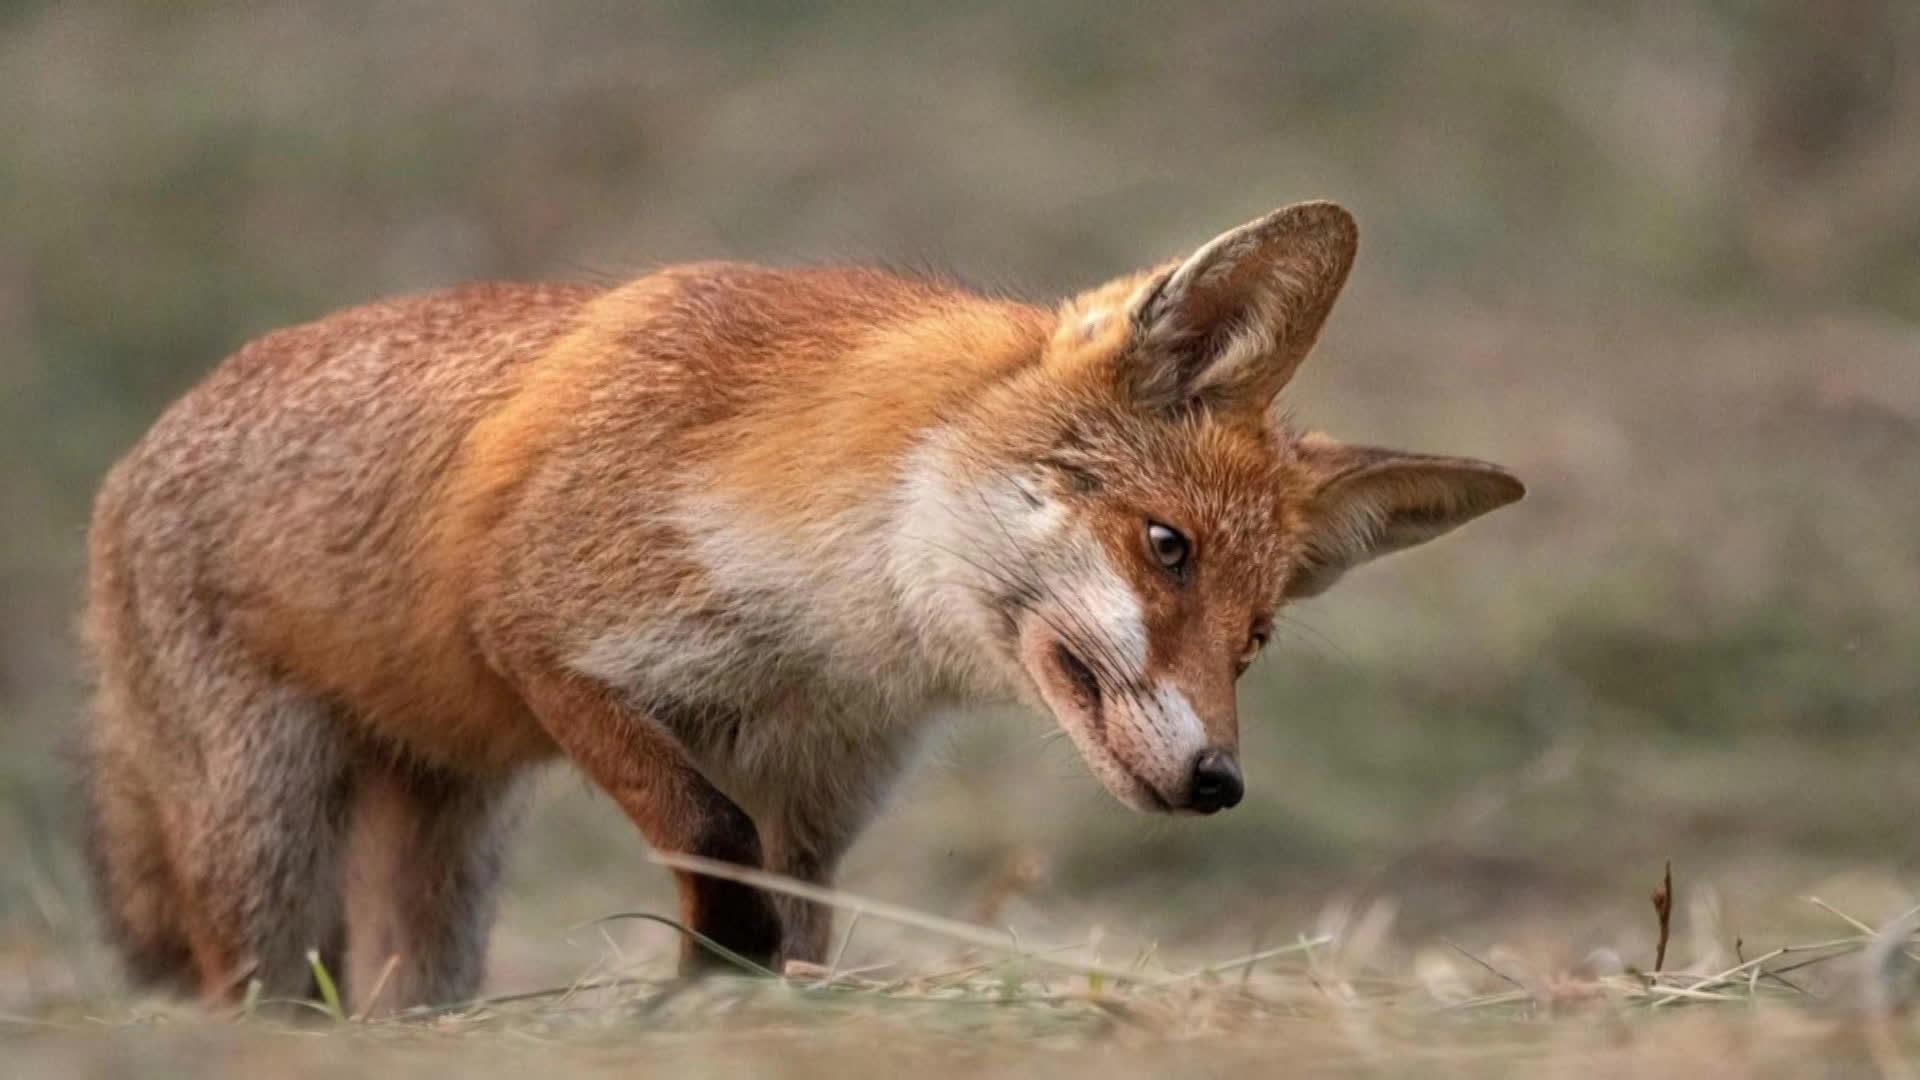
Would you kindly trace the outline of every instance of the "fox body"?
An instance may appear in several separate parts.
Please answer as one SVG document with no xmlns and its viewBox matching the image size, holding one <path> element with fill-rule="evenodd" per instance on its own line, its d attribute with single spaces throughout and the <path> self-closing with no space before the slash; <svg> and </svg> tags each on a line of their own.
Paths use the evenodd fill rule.
<svg viewBox="0 0 1920 1080">
<path fill-rule="evenodd" d="M 464 997 L 476 988 L 516 778 L 538 763 L 567 758 L 616 801 L 652 845 L 825 883 L 944 703 L 1015 699 L 1052 715 L 1114 796 L 1143 811 L 1213 812 L 1241 799 L 1234 686 L 1282 603 L 1321 590 L 1353 563 L 1434 536 L 1523 493 L 1511 475 L 1484 463 L 1353 447 L 1289 428 L 1272 404 L 1314 341 L 1352 263 L 1357 233 L 1344 210 L 1319 202 L 1277 210 L 1177 260 L 1044 308 L 867 269 L 670 268 L 619 287 L 483 285 L 363 306 L 250 343 L 172 407 L 106 479 L 94 516 L 87 630 L 100 681 L 88 736 L 94 856 L 107 919 L 136 976 L 221 999 L 257 980 L 270 996 L 308 992 L 307 950 L 318 949 L 361 1002 L 385 1008 Z M 830 927 L 824 909 L 713 878 L 678 874 L 683 918 L 690 927 L 756 960 L 821 959 Z"/>
</svg>

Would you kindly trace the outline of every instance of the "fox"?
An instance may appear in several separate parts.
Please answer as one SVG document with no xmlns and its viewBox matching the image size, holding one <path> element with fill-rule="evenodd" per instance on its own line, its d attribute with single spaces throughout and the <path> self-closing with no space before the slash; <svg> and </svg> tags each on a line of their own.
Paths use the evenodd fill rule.
<svg viewBox="0 0 1920 1080">
<path fill-rule="evenodd" d="M 247 343 L 174 403 L 104 478 L 92 518 L 84 631 L 96 685 L 83 738 L 91 861 L 106 928 L 136 984 L 215 1002 L 314 994 L 313 954 L 339 977 L 348 1000 L 390 1012 L 476 994 L 523 778 L 545 763 L 565 760 L 614 801 L 654 850 L 722 861 L 824 886 L 929 737 L 933 715 L 975 702 L 1021 703 L 1058 726 L 1112 797 L 1147 814 L 1211 815 L 1242 802 L 1236 683 L 1271 639 L 1277 613 L 1368 560 L 1434 539 L 1525 494 L 1514 474 L 1488 462 L 1345 443 L 1295 425 L 1280 396 L 1319 337 L 1358 251 L 1355 219 L 1336 203 L 1284 206 L 1168 261 L 1047 305 L 987 294 L 936 277 L 849 266 L 673 265 L 619 285 L 479 283 L 357 307 Z M 825 958 L 832 918 L 825 906 L 721 876 L 675 871 L 679 919 L 694 934 L 772 970 Z M 726 963 L 689 936 L 677 963 L 693 976 Z"/>
</svg>

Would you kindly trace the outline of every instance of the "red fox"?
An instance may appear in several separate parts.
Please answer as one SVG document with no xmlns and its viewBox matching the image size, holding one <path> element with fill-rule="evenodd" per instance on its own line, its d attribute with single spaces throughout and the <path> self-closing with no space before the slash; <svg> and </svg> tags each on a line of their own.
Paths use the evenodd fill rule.
<svg viewBox="0 0 1920 1080">
<path fill-rule="evenodd" d="M 1510 473 L 1483 462 L 1352 446 L 1292 429 L 1274 403 L 1314 343 L 1354 259 L 1358 232 L 1347 211 L 1326 202 L 1289 206 L 1217 237 L 1184 259 L 1106 283 L 1050 309 L 866 268 L 781 270 L 721 263 L 672 267 L 617 287 L 481 284 L 360 307 L 257 339 L 177 402 L 106 478 L 92 521 L 87 632 L 99 682 L 88 735 L 91 847 L 108 924 L 135 978 L 221 1001 L 255 983 L 272 997 L 310 994 L 309 949 L 343 975 L 348 997 L 390 1008 L 462 999 L 477 989 L 517 779 L 541 762 L 567 758 L 619 804 L 650 844 L 824 883 L 922 741 L 935 706 L 982 700 L 1020 700 L 1053 717 L 1114 797 L 1140 811 L 1210 814 L 1242 800 L 1235 683 L 1267 642 L 1278 606 L 1322 591 L 1357 562 L 1428 540 L 1524 494 Z M 831 925 L 823 907 L 684 872 L 677 881 L 685 925 L 760 963 L 822 959 Z M 688 943 L 682 968 L 713 962 Z"/>
</svg>

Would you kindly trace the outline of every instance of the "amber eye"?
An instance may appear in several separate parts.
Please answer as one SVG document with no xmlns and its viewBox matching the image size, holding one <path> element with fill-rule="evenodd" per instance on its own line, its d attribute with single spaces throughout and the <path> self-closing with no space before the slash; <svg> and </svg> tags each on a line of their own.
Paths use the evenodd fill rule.
<svg viewBox="0 0 1920 1080">
<path fill-rule="evenodd" d="M 1150 520 L 1147 527 L 1148 547 L 1154 559 L 1164 568 L 1177 575 L 1184 574 L 1190 555 L 1190 543 L 1184 535 L 1174 528 Z"/>
</svg>

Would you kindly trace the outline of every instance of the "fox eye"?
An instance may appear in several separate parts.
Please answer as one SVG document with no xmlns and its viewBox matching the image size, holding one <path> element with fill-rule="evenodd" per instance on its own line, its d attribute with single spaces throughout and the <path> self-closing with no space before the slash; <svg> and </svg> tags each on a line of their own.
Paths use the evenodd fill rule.
<svg viewBox="0 0 1920 1080">
<path fill-rule="evenodd" d="M 1150 521 L 1147 527 L 1148 545 L 1154 559 L 1164 568 L 1176 575 L 1184 574 L 1190 555 L 1190 543 L 1186 536 L 1170 526 Z"/>
</svg>

